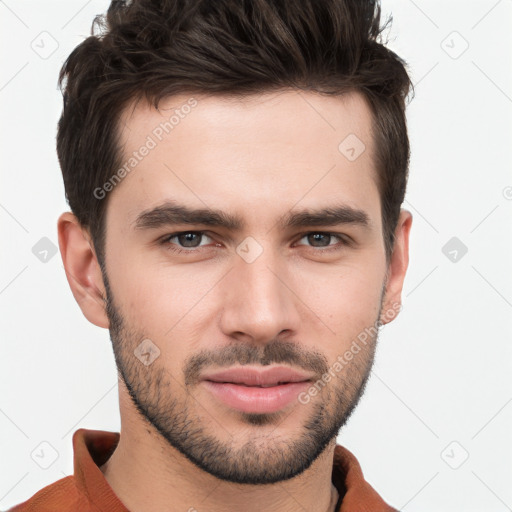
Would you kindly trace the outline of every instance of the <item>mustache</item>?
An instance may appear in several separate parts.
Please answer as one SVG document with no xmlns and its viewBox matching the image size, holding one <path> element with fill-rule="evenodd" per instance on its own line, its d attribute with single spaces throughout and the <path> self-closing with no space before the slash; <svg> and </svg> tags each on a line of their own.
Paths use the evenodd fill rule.
<svg viewBox="0 0 512 512">
<path fill-rule="evenodd" d="M 329 370 L 327 358 L 320 352 L 314 349 L 305 349 L 297 343 L 278 340 L 273 340 L 263 346 L 249 345 L 238 342 L 222 347 L 217 347 L 213 349 L 204 349 L 187 360 L 184 366 L 184 378 L 186 387 L 196 385 L 200 380 L 201 375 L 205 368 L 212 366 L 225 367 L 236 365 L 256 365 L 267 366 L 274 363 L 285 363 L 291 366 L 315 373 L 319 378 Z"/>
</svg>

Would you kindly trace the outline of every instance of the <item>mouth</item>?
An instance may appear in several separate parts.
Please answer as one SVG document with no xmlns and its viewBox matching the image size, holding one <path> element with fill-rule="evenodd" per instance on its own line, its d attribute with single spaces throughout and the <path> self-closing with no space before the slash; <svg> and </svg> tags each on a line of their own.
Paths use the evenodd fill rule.
<svg viewBox="0 0 512 512">
<path fill-rule="evenodd" d="M 283 366 L 261 370 L 257 368 L 240 367 L 208 374 L 203 377 L 202 384 L 213 396 L 225 406 L 247 413 L 272 413 L 283 409 L 293 402 L 297 402 L 297 396 L 311 384 L 312 376 Z"/>
</svg>

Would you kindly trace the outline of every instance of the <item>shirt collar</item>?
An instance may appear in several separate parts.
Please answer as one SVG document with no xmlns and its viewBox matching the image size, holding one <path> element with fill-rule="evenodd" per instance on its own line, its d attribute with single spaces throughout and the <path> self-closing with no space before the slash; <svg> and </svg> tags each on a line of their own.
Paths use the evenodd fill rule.
<svg viewBox="0 0 512 512">
<path fill-rule="evenodd" d="M 121 438 L 119 433 L 106 431 L 83 429 L 78 430 L 73 434 L 74 468 L 75 484 L 80 492 L 101 511 L 118 512 L 129 512 L 111 488 L 99 467 L 104 464 L 112 454 Z"/>
<path fill-rule="evenodd" d="M 74 475 L 77 488 L 83 494 L 101 511 L 116 512 L 129 512 L 111 488 L 100 469 L 113 453 L 118 444 L 121 433 L 86 429 L 80 428 L 73 435 L 74 465 Z M 347 512 L 356 510 L 360 512 L 392 512 L 396 510 L 388 506 L 364 478 L 361 467 L 356 458 L 349 450 L 340 445 L 336 445 L 333 458 L 332 481 L 338 491 L 340 497 L 336 506 L 336 512 Z"/>
</svg>

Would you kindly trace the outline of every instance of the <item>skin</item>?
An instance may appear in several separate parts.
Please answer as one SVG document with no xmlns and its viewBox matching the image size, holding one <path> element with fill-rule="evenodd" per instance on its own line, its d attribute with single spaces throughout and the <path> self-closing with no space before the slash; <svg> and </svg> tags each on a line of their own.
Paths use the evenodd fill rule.
<svg viewBox="0 0 512 512">
<path fill-rule="evenodd" d="M 270 359 L 300 370 L 313 369 L 319 378 L 365 329 L 395 317 L 407 267 L 411 214 L 402 209 L 395 233 L 396 239 L 391 258 L 386 261 L 369 107 L 357 92 L 331 98 L 311 92 L 284 91 L 241 99 L 194 95 L 198 105 L 109 193 L 106 218 L 105 273 L 101 271 L 89 234 L 69 211 L 61 215 L 58 222 L 60 248 L 70 287 L 86 318 L 97 326 L 109 328 L 119 373 L 119 392 L 122 433 L 117 449 L 101 470 L 116 494 L 131 511 L 294 511 L 300 508 L 322 512 L 334 510 L 338 495 L 331 482 L 332 460 L 338 429 L 345 423 L 361 395 L 373 361 L 376 336 L 307 404 L 294 401 L 276 414 L 249 415 L 230 408 L 214 398 L 189 372 L 194 356 L 207 355 L 199 372 L 241 365 L 245 355 L 259 368 Z M 137 215 L 172 199 L 194 208 L 215 208 L 241 217 L 245 225 L 237 232 L 218 227 L 182 224 L 139 231 L 133 226 Z M 139 148 L 155 127 L 190 98 L 188 94 L 162 100 L 159 111 L 141 102 L 125 110 L 119 126 L 126 156 Z M 365 226 L 355 223 L 282 229 L 277 222 L 286 213 L 341 204 L 363 211 L 370 222 Z M 349 161 L 337 148 L 351 132 L 364 142 L 366 149 L 355 161 Z M 147 367 L 133 353 L 143 339 L 151 339 L 161 354 Z M 237 253 L 237 247 L 250 235 L 263 251 L 250 264 Z M 187 246 L 176 237 L 161 243 L 166 234 L 205 231 L 206 235 Z M 335 233 L 343 238 L 325 236 L 318 242 L 308 233 Z M 197 250 L 184 255 L 175 253 L 169 247 Z"/>
</svg>

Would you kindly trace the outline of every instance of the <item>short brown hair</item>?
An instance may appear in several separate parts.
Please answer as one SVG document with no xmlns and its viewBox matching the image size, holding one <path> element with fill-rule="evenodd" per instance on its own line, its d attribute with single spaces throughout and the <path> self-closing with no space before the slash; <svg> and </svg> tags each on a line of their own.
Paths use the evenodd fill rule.
<svg viewBox="0 0 512 512">
<path fill-rule="evenodd" d="M 411 86 L 404 62 L 381 42 L 381 14 L 378 0 L 136 0 L 131 1 L 113 0 L 106 15 L 95 17 L 90 36 L 75 48 L 62 67 L 59 78 L 64 100 L 63 111 L 58 125 L 57 148 L 68 203 L 81 224 L 90 231 L 99 263 L 104 262 L 106 200 L 98 199 L 93 191 L 109 180 L 121 164 L 123 156 L 119 146 L 118 123 L 124 108 L 132 101 L 144 98 L 156 107 L 162 98 L 181 93 L 204 93 L 214 95 L 249 95 L 290 88 L 334 95 L 356 90 L 364 95 L 372 109 L 379 191 L 382 205 L 383 235 L 388 259 L 393 248 L 394 234 L 406 188 L 409 157 L 409 146 L 405 114 L 405 101 Z"/>
</svg>

